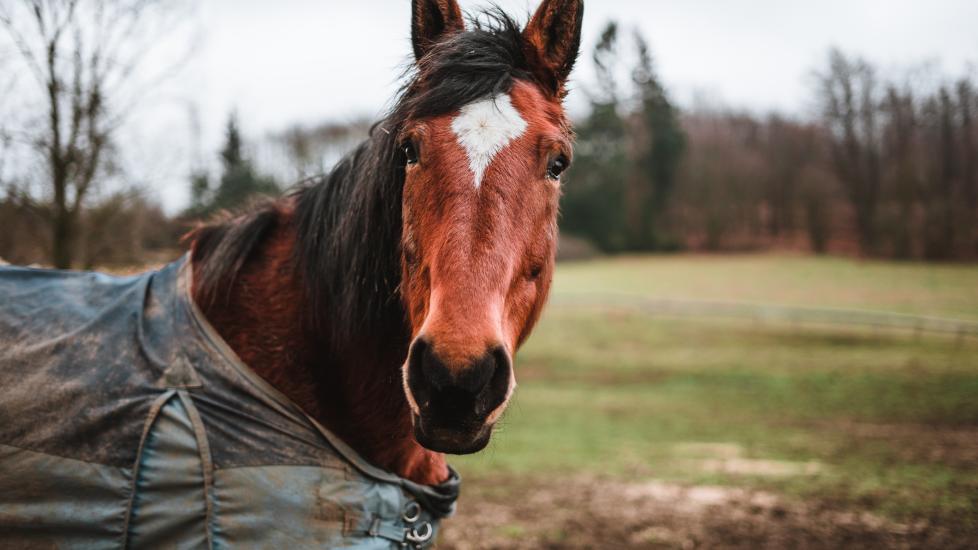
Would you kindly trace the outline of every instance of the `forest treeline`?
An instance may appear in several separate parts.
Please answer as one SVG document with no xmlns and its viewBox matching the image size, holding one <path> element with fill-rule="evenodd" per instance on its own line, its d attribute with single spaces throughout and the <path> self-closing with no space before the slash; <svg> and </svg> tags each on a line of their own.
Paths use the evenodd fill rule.
<svg viewBox="0 0 978 550">
<path fill-rule="evenodd" d="M 586 113 L 576 117 L 577 144 L 572 168 L 565 177 L 561 224 L 562 235 L 608 253 L 695 250 L 725 251 L 781 249 L 905 259 L 972 260 L 978 255 L 978 89 L 972 77 L 888 78 L 866 60 L 834 50 L 812 74 L 811 98 L 818 111 L 812 116 L 760 115 L 717 107 L 679 108 L 658 76 L 649 46 L 640 33 L 609 23 L 590 54 L 597 74 L 576 76 L 589 101 Z M 192 204 L 180 214 L 167 217 L 150 195 L 131 186 L 99 187 L 99 181 L 126 177 L 111 155 L 121 147 L 104 122 L 110 97 L 99 88 L 64 87 L 57 106 L 79 118 L 70 124 L 36 125 L 37 134 L 16 157 L 26 172 L 4 171 L 4 151 L 11 152 L 11 135 L 0 122 L 0 256 L 12 262 L 81 267 L 141 263 L 179 248 L 179 236 L 197 222 L 223 210 L 239 208 L 257 195 L 274 195 L 300 179 L 323 172 L 369 132 L 369 121 L 299 126 L 247 143 L 235 116 L 228 117 L 223 147 L 187 176 Z M 79 132 L 79 140 L 58 139 L 56 127 Z M 68 66 L 59 78 L 67 82 L 83 66 Z"/>
<path fill-rule="evenodd" d="M 598 78 L 590 93 L 590 113 L 577 124 L 578 138 L 574 166 L 567 178 L 561 230 L 588 239 L 608 252 L 689 249 L 728 250 L 784 248 L 898 258 L 967 259 L 978 256 L 978 90 L 969 76 L 932 84 L 908 77 L 901 81 L 887 79 L 868 61 L 833 50 L 813 76 L 812 97 L 819 109 L 813 120 L 703 108 L 680 112 L 655 73 L 645 40 L 638 33 L 623 39 L 617 24 L 608 24 L 592 54 Z M 636 58 L 629 82 L 618 82 L 619 59 Z"/>
</svg>

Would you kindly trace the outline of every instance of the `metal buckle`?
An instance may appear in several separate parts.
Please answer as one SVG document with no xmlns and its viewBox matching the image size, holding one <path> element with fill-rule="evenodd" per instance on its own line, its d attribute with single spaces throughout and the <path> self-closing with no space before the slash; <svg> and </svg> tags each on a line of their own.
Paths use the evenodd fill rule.
<svg viewBox="0 0 978 550">
<path fill-rule="evenodd" d="M 422 509 L 420 505 L 417 501 L 410 501 L 405 506 L 402 515 L 403 520 L 409 524 L 413 524 L 420 519 L 422 513 Z"/>
<path fill-rule="evenodd" d="M 426 521 L 407 531 L 405 537 L 407 541 L 419 547 L 431 540 L 434 534 L 434 529 L 430 522 Z"/>
</svg>

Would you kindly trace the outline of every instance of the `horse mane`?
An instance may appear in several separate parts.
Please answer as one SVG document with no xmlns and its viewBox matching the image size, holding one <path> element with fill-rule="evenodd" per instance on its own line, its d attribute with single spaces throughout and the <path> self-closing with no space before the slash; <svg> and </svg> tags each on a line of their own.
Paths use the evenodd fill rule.
<svg viewBox="0 0 978 550">
<path fill-rule="evenodd" d="M 281 223 L 293 223 L 296 241 L 292 260 L 306 299 L 301 308 L 309 329 L 326 342 L 343 343 L 367 333 L 371 339 L 404 332 L 406 319 L 398 290 L 401 279 L 400 253 L 402 222 L 402 197 L 405 161 L 397 139 L 407 121 L 453 113 L 471 102 L 511 90 L 515 79 L 535 81 L 524 48 L 520 25 L 496 6 L 471 19 L 468 29 L 436 45 L 425 57 L 405 71 L 406 83 L 399 91 L 390 113 L 372 128 L 368 139 L 343 158 L 329 174 L 302 182 L 279 201 L 261 203 L 238 216 L 202 226 L 191 233 L 192 257 L 196 270 L 195 293 L 204 309 L 228 300 L 230 286 L 267 237 Z M 282 201 L 294 204 L 291 220 Z"/>
</svg>

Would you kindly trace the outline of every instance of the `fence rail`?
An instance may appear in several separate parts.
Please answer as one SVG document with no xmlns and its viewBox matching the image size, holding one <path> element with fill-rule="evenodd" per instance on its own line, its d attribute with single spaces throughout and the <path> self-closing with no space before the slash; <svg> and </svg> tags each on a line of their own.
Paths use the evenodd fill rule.
<svg viewBox="0 0 978 550">
<path fill-rule="evenodd" d="M 911 331 L 917 333 L 953 334 L 962 337 L 978 337 L 978 321 L 974 321 L 867 310 L 774 305 L 742 302 L 724 302 L 651 298 L 639 295 L 619 293 L 555 293 L 550 303 L 558 307 L 594 307 L 633 311 L 660 316 L 740 319 L 761 322 L 775 322 L 797 324 L 828 325 Z"/>
</svg>

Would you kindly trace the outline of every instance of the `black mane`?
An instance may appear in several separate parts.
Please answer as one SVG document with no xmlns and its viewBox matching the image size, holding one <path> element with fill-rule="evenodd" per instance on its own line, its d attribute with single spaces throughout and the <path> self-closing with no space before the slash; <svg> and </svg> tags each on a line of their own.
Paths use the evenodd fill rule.
<svg viewBox="0 0 978 550">
<path fill-rule="evenodd" d="M 288 194 L 296 204 L 294 221 L 297 237 L 293 262 L 307 295 L 303 306 L 311 329 L 335 342 L 347 341 L 358 334 L 381 338 L 403 332 L 405 316 L 398 292 L 401 276 L 400 255 L 402 194 L 405 162 L 397 140 L 406 121 L 452 113 L 472 102 L 496 94 L 509 92 L 515 79 L 534 80 L 524 53 L 520 25 L 497 8 L 470 20 L 469 29 L 438 44 L 406 74 L 407 81 L 390 113 L 372 128 L 370 137 L 346 157 L 327 175 L 302 183 Z M 230 285 L 280 219 L 274 203 L 269 203 L 233 220 L 199 229 L 193 259 L 198 268 L 197 293 L 207 301 L 221 301 L 220 289 Z"/>
</svg>

